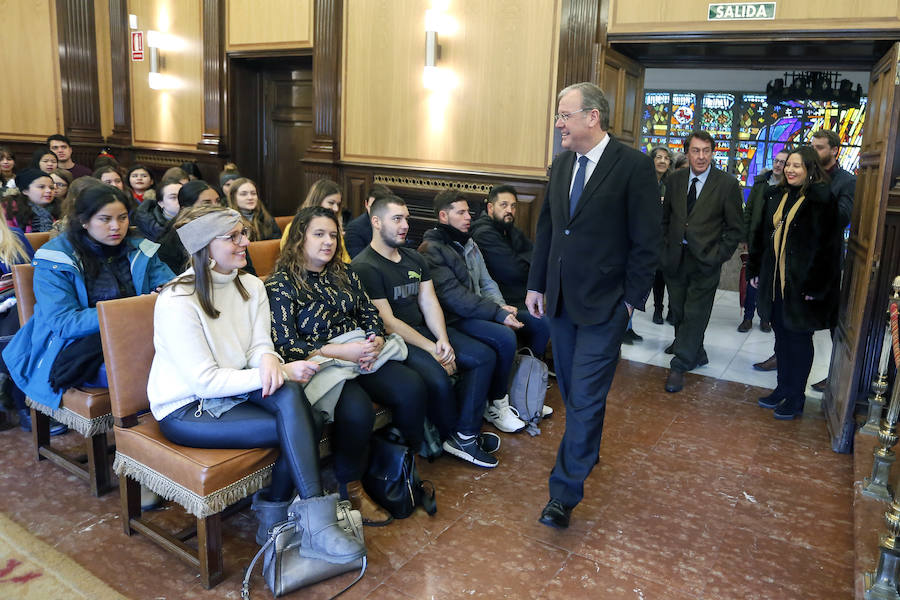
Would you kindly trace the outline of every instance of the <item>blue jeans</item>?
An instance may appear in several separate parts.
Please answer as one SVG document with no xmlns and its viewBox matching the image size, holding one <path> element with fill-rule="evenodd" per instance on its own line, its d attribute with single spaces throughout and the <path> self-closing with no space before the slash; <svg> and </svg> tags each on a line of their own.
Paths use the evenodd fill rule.
<svg viewBox="0 0 900 600">
<path fill-rule="evenodd" d="M 427 414 L 429 419 L 438 429 L 443 439 L 448 439 L 454 431 L 466 435 L 476 435 L 480 430 L 488 392 L 496 361 L 495 354 L 491 348 L 451 327 L 447 327 L 448 338 L 456 356 L 457 380 L 455 387 L 452 379 L 430 353 L 409 343 L 406 364 L 424 379 L 428 394 Z M 430 340 L 434 337 L 426 327 L 421 327 L 416 330 Z"/>
<path fill-rule="evenodd" d="M 550 326 L 547 317 L 537 318 L 533 317 L 526 309 L 520 306 L 516 318 L 524 323 L 524 327 L 519 331 L 524 338 L 524 345 L 531 349 L 537 358 L 542 359 L 546 351 L 550 336 Z"/>
<path fill-rule="evenodd" d="M 495 353 L 496 361 L 488 393 L 488 399 L 493 400 L 502 398 L 507 394 L 510 375 L 516 350 L 516 337 L 514 331 L 502 324 L 476 319 L 461 319 L 453 323 L 453 328 L 489 346 Z"/>
</svg>

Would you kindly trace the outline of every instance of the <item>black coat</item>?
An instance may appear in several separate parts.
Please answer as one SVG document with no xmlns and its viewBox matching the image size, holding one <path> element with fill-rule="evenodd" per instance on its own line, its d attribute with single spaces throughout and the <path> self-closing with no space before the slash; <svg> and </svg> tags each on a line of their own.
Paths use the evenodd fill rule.
<svg viewBox="0 0 900 600">
<path fill-rule="evenodd" d="M 613 138 L 609 142 L 585 187 L 574 213 L 570 217 L 569 194 L 577 154 L 570 151 L 563 152 L 553 161 L 547 191 L 538 222 L 532 262 L 527 289 L 545 293 L 545 310 L 548 315 L 557 316 L 561 297 L 565 299 L 565 307 L 572 322 L 579 325 L 591 325 L 609 322 L 620 308 L 623 301 L 642 311 L 654 280 L 659 256 L 661 211 L 657 181 L 652 161 L 649 157 Z"/>
<path fill-rule="evenodd" d="M 831 328 L 837 323 L 840 282 L 840 261 L 842 241 L 838 204 L 832 200 L 828 184 L 818 183 L 808 187 L 805 200 L 792 221 L 787 234 L 784 295 L 783 299 L 785 326 L 794 331 L 811 331 Z M 775 256 L 772 237 L 774 232 L 773 217 L 787 188 L 779 186 L 770 188 L 766 195 L 762 221 L 751 234 L 753 238 L 747 268 L 748 279 L 759 275 L 758 311 L 762 320 L 771 320 L 774 289 Z M 803 296 L 811 296 L 813 300 L 805 300 Z"/>
<path fill-rule="evenodd" d="M 504 298 L 512 305 L 523 306 L 527 290 L 527 283 L 533 248 L 533 244 L 522 231 L 513 225 L 506 227 L 498 223 L 485 212 L 472 223 L 471 235 L 480 249 L 491 276 L 498 284 Z"/>
<path fill-rule="evenodd" d="M 344 240 L 345 246 L 350 257 L 354 258 L 371 243 L 373 234 L 370 218 L 368 212 L 363 212 L 362 214 L 348 222 L 344 228 Z"/>
</svg>

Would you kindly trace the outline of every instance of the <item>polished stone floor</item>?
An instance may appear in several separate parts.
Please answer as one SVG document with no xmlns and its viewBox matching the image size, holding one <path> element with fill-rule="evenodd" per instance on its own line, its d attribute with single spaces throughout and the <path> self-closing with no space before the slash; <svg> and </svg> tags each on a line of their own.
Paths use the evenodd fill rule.
<svg viewBox="0 0 900 600">
<path fill-rule="evenodd" d="M 599 464 L 586 484 L 586 500 L 574 510 L 572 526 L 564 533 L 546 528 L 535 520 L 547 499 L 546 478 L 564 427 L 564 412 L 555 386 L 547 398 L 557 413 L 544 423 L 541 436 L 504 435 L 498 469 L 478 470 L 447 456 L 420 466 L 421 475 L 437 485 L 439 511 L 433 518 L 421 513 L 382 529 L 366 529 L 370 567 L 363 581 L 343 597 L 376 599 L 571 598 L 656 600 L 721 599 L 834 599 L 851 597 L 853 584 L 852 457 L 831 453 L 822 413 L 812 402 L 802 420 L 780 423 L 754 402 L 765 390 L 744 384 L 689 374 L 682 394 L 662 392 L 665 368 L 623 360 L 611 393 Z M 203 590 L 191 569 L 140 536 L 129 538 L 122 534 L 117 491 L 95 500 L 83 484 L 45 461 L 36 465 L 30 454 L 30 438 L 18 429 L 0 432 L 0 510 L 132 599 L 239 598 L 242 572 L 255 552 L 250 516 L 240 513 L 225 523 L 227 580 L 211 591 Z M 352 579 L 348 575 L 288 596 L 292 598 L 327 598 Z M 177 508 L 167 508 L 153 518 L 170 523 L 183 521 Z M 253 580 L 253 598 L 271 597 L 259 574 Z"/>
</svg>

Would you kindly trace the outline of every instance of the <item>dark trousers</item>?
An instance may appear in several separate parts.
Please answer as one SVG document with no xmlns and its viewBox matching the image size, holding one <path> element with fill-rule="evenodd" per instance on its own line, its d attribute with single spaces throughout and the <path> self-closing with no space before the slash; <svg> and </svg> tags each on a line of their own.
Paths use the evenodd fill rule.
<svg viewBox="0 0 900 600">
<path fill-rule="evenodd" d="M 758 288 L 747 283 L 744 302 L 744 320 L 752 321 L 753 320 L 757 305 L 758 292 Z"/>
<path fill-rule="evenodd" d="M 289 500 L 295 487 L 303 498 L 321 495 L 322 491 L 318 465 L 318 442 L 311 408 L 300 386 L 293 382 L 286 382 L 273 394 L 263 399 L 260 389 L 252 393 L 249 399 L 216 418 L 204 411 L 199 417 L 194 415 L 198 405 L 196 401 L 169 414 L 159 422 L 160 429 L 168 440 L 184 446 L 202 448 L 280 448 L 280 454 L 273 469 L 270 499 L 277 502 Z"/>
<path fill-rule="evenodd" d="M 607 322 L 588 326 L 578 325 L 572 322 L 560 298 L 558 315 L 550 318 L 551 336 L 557 379 L 566 410 L 566 422 L 565 431 L 558 450 L 556 462 L 549 479 L 549 497 L 559 499 L 565 506 L 574 507 L 583 497 L 585 480 L 598 460 L 608 392 L 612 383 L 619 357 L 622 339 L 629 319 L 627 309 L 623 304 Z"/>
<path fill-rule="evenodd" d="M 775 336 L 775 353 L 778 365 L 777 376 L 777 386 L 773 394 L 796 403 L 802 402 L 814 357 L 813 332 L 809 331 L 794 331 L 788 328 L 784 321 L 783 303 L 779 294 L 772 305 L 772 325 Z"/>
<path fill-rule="evenodd" d="M 531 349 L 537 358 L 542 358 L 545 354 L 550 337 L 550 327 L 547 317 L 538 318 L 532 317 L 524 306 L 517 307 L 518 311 L 516 318 L 524 324 L 524 327 L 518 332 L 522 338 L 525 346 Z"/>
<path fill-rule="evenodd" d="M 695 368 L 705 356 L 703 345 L 705 331 L 708 324 L 721 272 L 720 266 L 712 270 L 698 263 L 686 246 L 683 246 L 681 263 L 674 273 L 667 273 L 666 284 L 669 292 L 670 306 L 675 324 L 674 356 L 670 364 L 671 369 L 684 372 Z"/>
<path fill-rule="evenodd" d="M 448 326 L 447 333 L 456 357 L 457 381 L 455 387 L 453 380 L 429 352 L 408 343 L 408 357 L 405 364 L 420 375 L 424 382 L 427 392 L 427 416 L 440 432 L 442 439 L 448 439 L 454 431 L 466 435 L 474 435 L 480 431 L 489 388 L 496 360 L 494 351 L 486 345 Z M 421 327 L 416 330 L 430 340 L 434 337 L 427 328 Z"/>
<path fill-rule="evenodd" d="M 661 270 L 657 268 L 655 275 L 654 282 L 652 287 L 654 303 L 654 310 L 661 313 L 664 307 L 663 305 L 665 289 L 666 288 L 665 279 Z"/>
<path fill-rule="evenodd" d="M 371 435 L 375 416 L 373 402 L 391 409 L 392 425 L 399 429 L 409 447 L 418 450 L 423 440 L 426 390 L 423 380 L 415 371 L 397 361 L 389 360 L 376 371 L 345 382 L 334 415 L 334 470 L 337 481 L 343 484 L 361 479 L 366 462 L 366 452 Z"/>
<path fill-rule="evenodd" d="M 476 319 L 461 319 L 453 323 L 453 328 L 479 341 L 493 349 L 496 359 L 494 370 L 488 392 L 488 400 L 502 399 L 507 393 L 510 375 L 516 350 L 516 336 L 512 329 L 499 323 Z"/>
</svg>

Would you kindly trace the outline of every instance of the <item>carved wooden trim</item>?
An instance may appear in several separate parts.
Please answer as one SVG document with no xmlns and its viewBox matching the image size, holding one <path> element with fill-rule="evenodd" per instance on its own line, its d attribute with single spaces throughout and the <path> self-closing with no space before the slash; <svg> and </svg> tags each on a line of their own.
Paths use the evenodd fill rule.
<svg viewBox="0 0 900 600">
<path fill-rule="evenodd" d="M 487 183 L 444 179 L 426 177 L 385 174 L 375 174 L 372 182 L 390 187 L 410 187 L 420 189 L 439 190 L 454 188 L 464 192 L 482 194 L 487 194 L 496 182 Z"/>
<path fill-rule="evenodd" d="M 225 95 L 226 69 L 224 36 L 225 28 L 225 9 L 224 0 L 202 0 L 203 52 L 203 127 L 202 138 L 197 144 L 198 149 L 214 152 L 224 152 L 226 145 L 226 120 Z"/>
<path fill-rule="evenodd" d="M 557 92 L 570 84 L 585 81 L 592 81 L 594 61 L 596 57 L 598 36 L 599 2 L 595 0 L 563 0 L 560 24 L 559 58 L 557 82 Z"/>
<path fill-rule="evenodd" d="M 59 52 L 64 128 L 66 135 L 75 143 L 103 143 L 101 123 L 94 8 L 94 3 L 75 0 L 56 0 Z"/>
<path fill-rule="evenodd" d="M 127 0 L 109 0 L 111 69 L 112 81 L 113 121 L 112 133 L 108 139 L 111 144 L 122 146 L 129 146 L 132 142 L 132 122 L 131 115 L 129 58 L 130 40 L 128 24 Z"/>
<path fill-rule="evenodd" d="M 339 143 L 340 115 L 339 91 L 341 76 L 341 53 L 343 0 L 315 0 L 314 17 L 313 77 L 314 83 L 314 137 L 304 157 L 304 161 L 335 163 L 339 159 L 340 149 Z"/>
</svg>

